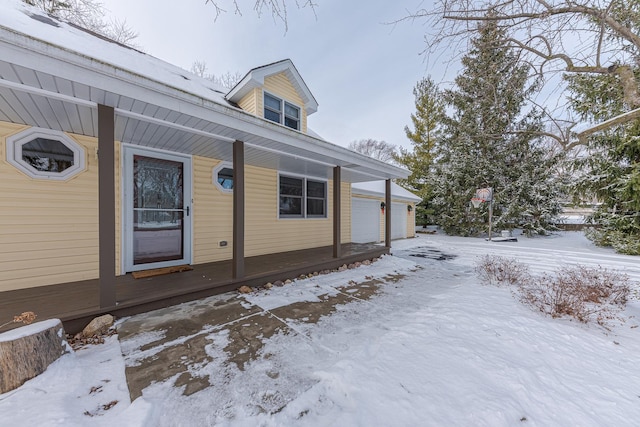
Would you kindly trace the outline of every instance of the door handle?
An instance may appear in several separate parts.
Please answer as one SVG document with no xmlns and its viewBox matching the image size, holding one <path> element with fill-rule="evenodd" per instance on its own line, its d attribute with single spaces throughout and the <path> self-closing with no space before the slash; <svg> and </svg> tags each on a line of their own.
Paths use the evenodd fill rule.
<svg viewBox="0 0 640 427">
<path fill-rule="evenodd" d="M 190 207 L 188 206 L 185 208 L 186 212 L 186 216 L 189 216 L 190 211 Z"/>
</svg>

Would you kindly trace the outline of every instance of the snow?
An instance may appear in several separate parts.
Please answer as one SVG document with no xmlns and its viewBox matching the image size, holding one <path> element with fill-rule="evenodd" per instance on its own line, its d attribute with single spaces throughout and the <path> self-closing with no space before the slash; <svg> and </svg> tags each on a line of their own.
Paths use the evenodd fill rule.
<svg viewBox="0 0 640 427">
<path fill-rule="evenodd" d="M 106 343 L 63 356 L 43 374 L 14 391 L 0 396 L 0 425 L 64 425 L 183 426 L 200 425 L 241 426 L 413 426 L 417 425 L 494 426 L 603 426 L 635 426 L 640 415 L 640 376 L 636 359 L 640 351 L 638 286 L 640 267 L 639 259 L 594 246 L 579 232 L 568 232 L 548 237 L 528 238 L 518 236 L 518 242 L 489 242 L 482 239 L 449 237 L 436 234 L 394 242 L 393 253 L 370 266 L 310 278 L 246 296 L 245 306 L 271 310 L 296 302 L 313 302 L 328 294 L 338 297 L 347 283 L 377 279 L 384 281 L 377 296 L 337 306 L 336 311 L 314 323 L 299 319 L 281 319 L 294 332 L 263 337 L 260 356 L 246 363 L 242 369 L 226 361 L 225 347 L 231 339 L 227 330 L 206 327 L 200 332 L 208 337 L 207 353 L 211 361 L 190 367 L 191 376 L 209 376 L 210 387 L 186 397 L 173 383 L 175 378 L 149 385 L 140 397 L 130 404 L 124 372 L 125 364 L 136 364 L 136 350 L 162 336 L 162 331 L 141 334 L 134 340 L 121 343 L 111 336 Z M 551 272 L 563 265 L 582 264 L 624 271 L 636 284 L 622 320 L 608 329 L 564 319 L 551 319 L 517 302 L 508 288 L 481 285 L 475 276 L 474 266 L 479 257 L 488 253 L 513 258 L 530 265 L 533 272 Z M 119 402 L 109 410 L 98 409 L 114 399 Z M 433 259 L 443 254 L 454 256 L 442 261 Z M 89 393 L 95 386 L 103 386 L 100 393 Z"/>
<path fill-rule="evenodd" d="M 7 331 L 0 334 L 0 342 L 5 342 L 14 341 L 20 338 L 36 334 L 50 328 L 57 327 L 61 323 L 59 319 L 48 319 L 44 321 L 37 322 Z"/>
<path fill-rule="evenodd" d="M 84 31 L 49 17 L 37 8 L 26 4 L 20 0 L 0 0 L 0 6 L 2 10 L 0 17 L 0 26 L 9 29 L 17 43 L 23 43 L 23 37 L 39 40 L 62 47 L 67 53 L 60 53 L 61 55 L 73 52 L 89 58 L 94 58 L 99 62 L 109 64 L 137 75 L 141 75 L 164 84 L 217 103 L 229 106 L 224 97 L 228 90 L 215 83 L 192 74 L 178 67 L 147 54 L 94 36 Z"/>
<path fill-rule="evenodd" d="M 352 192 L 355 196 L 359 194 L 366 195 L 370 195 L 384 197 L 385 195 L 385 181 L 380 180 L 378 181 L 372 181 L 352 184 Z M 392 197 L 403 200 L 418 202 L 422 201 L 422 199 L 411 192 L 405 189 L 397 184 L 392 182 L 391 185 L 391 193 Z"/>
</svg>

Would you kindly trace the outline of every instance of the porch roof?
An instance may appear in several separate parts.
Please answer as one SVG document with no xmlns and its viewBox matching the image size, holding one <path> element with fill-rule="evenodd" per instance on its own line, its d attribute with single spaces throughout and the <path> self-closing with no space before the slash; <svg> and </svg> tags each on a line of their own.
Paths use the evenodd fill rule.
<svg viewBox="0 0 640 427">
<path fill-rule="evenodd" d="M 245 163 L 291 173 L 331 178 L 334 165 L 342 167 L 342 180 L 346 182 L 361 182 L 379 179 L 407 178 L 408 171 L 351 151 L 311 135 L 300 132 L 247 113 L 224 100 L 225 90 L 211 82 L 151 56 L 52 18 L 18 0 L 0 0 L 3 11 L 0 19 L 0 120 L 96 137 L 98 132 L 97 104 L 115 107 L 115 140 L 158 149 L 231 161 L 233 140 L 245 142 Z"/>
</svg>

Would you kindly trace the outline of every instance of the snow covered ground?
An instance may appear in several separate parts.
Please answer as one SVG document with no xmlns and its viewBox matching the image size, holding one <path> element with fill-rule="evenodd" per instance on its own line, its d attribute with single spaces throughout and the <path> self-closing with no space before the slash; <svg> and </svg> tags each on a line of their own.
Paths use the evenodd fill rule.
<svg viewBox="0 0 640 427">
<path fill-rule="evenodd" d="M 591 245 L 580 233 L 573 233 L 501 243 L 475 239 L 430 235 L 394 242 L 393 254 L 369 266 L 294 282 L 290 285 L 250 295 L 245 302 L 269 310 L 295 302 L 316 300 L 320 292 L 336 293 L 339 285 L 392 276 L 373 298 L 339 306 L 336 312 L 315 322 L 281 319 L 296 333 L 278 334 L 264 339 L 261 356 L 239 368 L 234 364 L 222 364 L 227 336 L 223 331 L 209 330 L 207 351 L 214 362 L 194 366 L 191 375 L 208 375 L 211 386 L 187 397 L 171 380 L 150 385 L 136 401 L 130 403 L 124 373 L 125 360 L 119 343 L 113 336 L 104 344 L 63 356 L 43 374 L 14 391 L 0 395 L 0 425 L 74 426 L 97 425 L 140 426 L 539 426 L 636 426 L 640 417 L 640 342 L 638 285 L 621 321 L 608 331 L 596 325 L 586 325 L 567 319 L 550 319 L 514 300 L 509 289 L 481 285 L 475 276 L 474 265 L 480 256 L 488 253 L 515 258 L 530 265 L 534 273 L 553 270 L 567 264 L 597 265 L 626 272 L 634 282 L 640 281 L 640 260 Z M 124 342 L 123 347 L 135 347 L 136 343 Z"/>
</svg>

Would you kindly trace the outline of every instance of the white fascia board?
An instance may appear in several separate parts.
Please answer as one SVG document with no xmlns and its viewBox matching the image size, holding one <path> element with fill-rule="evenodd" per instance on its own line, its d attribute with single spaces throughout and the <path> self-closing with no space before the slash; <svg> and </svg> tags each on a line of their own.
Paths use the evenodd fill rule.
<svg viewBox="0 0 640 427">
<path fill-rule="evenodd" d="M 0 49 L 3 53 L 3 60 L 24 67 L 80 83 L 110 93 L 114 93 L 154 105 L 157 105 L 204 120 L 212 122 L 256 136 L 274 141 L 333 159 L 340 165 L 367 173 L 379 179 L 400 178 L 408 177 L 409 171 L 385 163 L 336 145 L 268 121 L 233 107 L 224 105 L 181 90 L 151 79 L 94 59 L 20 34 L 20 38 L 12 35 L 10 44 L 3 35 L 5 28 L 0 28 Z"/>
</svg>

